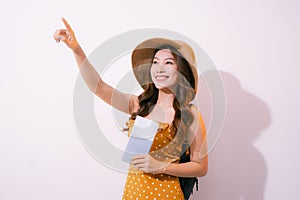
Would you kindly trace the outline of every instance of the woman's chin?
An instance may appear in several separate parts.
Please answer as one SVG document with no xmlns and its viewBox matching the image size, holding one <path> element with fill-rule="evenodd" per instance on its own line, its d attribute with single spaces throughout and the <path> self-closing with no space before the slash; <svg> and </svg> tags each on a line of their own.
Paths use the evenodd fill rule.
<svg viewBox="0 0 300 200">
<path fill-rule="evenodd" d="M 158 89 L 168 88 L 168 86 L 164 84 L 160 83 L 155 83 L 155 87 Z"/>
<path fill-rule="evenodd" d="M 163 91 L 167 93 L 171 93 L 170 92 L 172 93 L 172 86 L 170 85 L 158 84 L 156 83 L 155 85 L 157 89 Z"/>
</svg>

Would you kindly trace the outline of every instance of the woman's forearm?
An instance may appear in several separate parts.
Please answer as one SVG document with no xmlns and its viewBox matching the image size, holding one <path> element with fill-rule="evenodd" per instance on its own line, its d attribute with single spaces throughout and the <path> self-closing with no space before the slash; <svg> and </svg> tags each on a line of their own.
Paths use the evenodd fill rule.
<svg viewBox="0 0 300 200">
<path fill-rule="evenodd" d="M 178 163 L 180 164 L 173 163 L 167 166 L 163 169 L 162 173 L 175 176 L 182 177 L 198 177 L 205 176 L 207 173 L 207 165 L 203 163 L 204 164 L 200 164 L 196 162 L 187 162 L 185 163 Z"/>
<path fill-rule="evenodd" d="M 90 90 L 91 91 L 95 94 L 98 84 L 102 84 L 102 80 L 98 73 L 93 66 L 89 61 L 86 56 L 84 52 L 80 46 L 77 47 L 79 48 L 74 49 L 73 52 L 75 59 L 80 71 L 82 77 L 85 82 Z"/>
<path fill-rule="evenodd" d="M 86 56 L 83 50 L 79 44 L 77 48 L 72 50 L 76 61 L 79 68 L 80 68 L 82 64 L 86 58 Z"/>
</svg>

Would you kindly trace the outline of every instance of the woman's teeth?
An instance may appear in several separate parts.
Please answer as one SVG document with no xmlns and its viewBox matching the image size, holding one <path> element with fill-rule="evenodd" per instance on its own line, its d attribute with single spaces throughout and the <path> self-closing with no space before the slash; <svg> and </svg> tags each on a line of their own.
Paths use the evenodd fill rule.
<svg viewBox="0 0 300 200">
<path fill-rule="evenodd" d="M 159 80 L 164 80 L 170 77 L 167 76 L 156 76 L 156 79 Z"/>
</svg>

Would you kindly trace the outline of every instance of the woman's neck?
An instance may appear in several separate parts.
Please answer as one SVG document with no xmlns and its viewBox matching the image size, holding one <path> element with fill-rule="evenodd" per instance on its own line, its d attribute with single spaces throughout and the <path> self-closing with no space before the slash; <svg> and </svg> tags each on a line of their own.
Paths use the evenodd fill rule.
<svg viewBox="0 0 300 200">
<path fill-rule="evenodd" d="M 163 90 L 159 90 L 158 97 L 156 105 L 166 108 L 169 107 L 173 107 L 173 102 L 175 97 L 174 93 L 162 91 Z"/>
</svg>

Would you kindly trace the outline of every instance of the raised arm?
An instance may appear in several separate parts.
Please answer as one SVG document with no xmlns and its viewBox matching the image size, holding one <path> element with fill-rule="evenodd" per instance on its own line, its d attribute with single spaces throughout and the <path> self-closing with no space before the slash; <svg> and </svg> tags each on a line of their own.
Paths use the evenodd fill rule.
<svg viewBox="0 0 300 200">
<path fill-rule="evenodd" d="M 76 61 L 80 71 L 82 77 L 90 90 L 104 101 L 110 105 L 123 112 L 131 114 L 133 112 L 137 110 L 138 106 L 138 101 L 137 96 L 129 94 L 122 93 L 106 83 L 105 83 L 87 58 L 83 50 L 77 41 L 74 32 L 66 20 L 63 17 L 62 20 L 65 26 L 65 29 L 59 29 L 55 31 L 54 35 L 54 39 L 58 42 L 63 41 L 73 52 Z"/>
</svg>

